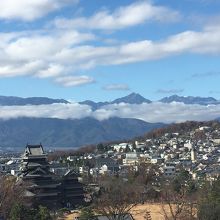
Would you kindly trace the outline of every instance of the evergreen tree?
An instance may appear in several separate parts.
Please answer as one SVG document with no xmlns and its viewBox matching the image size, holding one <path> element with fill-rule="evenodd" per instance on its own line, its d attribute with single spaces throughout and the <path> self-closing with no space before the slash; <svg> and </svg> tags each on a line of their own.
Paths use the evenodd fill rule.
<svg viewBox="0 0 220 220">
<path fill-rule="evenodd" d="M 199 204 L 198 209 L 198 218 L 201 220 L 220 220 L 220 178 L 212 183 L 212 185 L 205 185 L 206 189 L 203 188 L 202 191 L 202 198 Z M 204 193 L 205 192 L 207 193 Z"/>
<path fill-rule="evenodd" d="M 85 208 L 81 209 L 81 213 L 79 219 L 80 220 L 97 220 L 97 218 L 95 216 L 91 207 L 83 207 Z"/>
<path fill-rule="evenodd" d="M 101 143 L 97 145 L 97 148 L 98 152 L 104 152 L 105 150 L 105 148 L 103 144 Z"/>
<path fill-rule="evenodd" d="M 52 219 L 50 215 L 49 211 L 46 207 L 40 206 L 39 205 L 38 214 L 38 219 L 41 220 L 51 220 Z"/>
<path fill-rule="evenodd" d="M 10 213 L 10 220 L 38 220 L 37 213 L 38 215 L 38 210 L 34 209 L 31 209 L 26 207 L 20 203 L 15 203 L 12 207 Z"/>
</svg>

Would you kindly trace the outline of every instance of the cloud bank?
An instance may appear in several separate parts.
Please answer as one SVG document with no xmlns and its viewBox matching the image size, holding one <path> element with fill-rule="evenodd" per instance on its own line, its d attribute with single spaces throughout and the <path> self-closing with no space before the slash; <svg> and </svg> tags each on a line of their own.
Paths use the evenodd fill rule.
<svg viewBox="0 0 220 220">
<path fill-rule="evenodd" d="M 110 84 L 103 87 L 104 90 L 113 91 L 125 91 L 130 90 L 129 86 L 126 84 Z"/>
<path fill-rule="evenodd" d="M 168 37 L 167 39 L 156 42 L 150 40 L 146 40 L 115 45 L 116 46 L 96 46 L 88 44 L 89 41 L 94 41 L 96 37 L 90 33 L 83 33 L 76 31 L 62 31 L 56 30 L 54 31 L 30 32 L 0 33 L 0 77 L 12 77 L 26 75 L 42 78 L 50 77 L 56 82 L 66 86 L 66 82 L 67 76 L 72 76 L 84 70 L 89 70 L 98 66 L 104 66 L 125 64 L 160 59 L 167 57 L 185 53 L 206 54 L 220 54 L 220 26 L 206 28 L 202 32 L 188 31 Z M 81 84 L 78 77 L 72 77 L 71 82 L 68 86 L 73 86 Z M 91 77 L 83 75 L 82 84 L 92 83 Z M 76 79 L 76 83 L 72 82 Z"/>
<path fill-rule="evenodd" d="M 7 0 L 1 0 L 0 3 L 0 19 L 12 20 L 17 19 L 15 20 L 32 21 L 42 17 L 46 15 L 51 12 L 55 11 L 68 4 L 74 4 L 78 2 L 78 0 L 61 0 L 63 1 L 57 0 Z"/>
<path fill-rule="evenodd" d="M 188 120 L 198 120 L 196 121 L 212 120 L 220 117 L 220 105 L 212 105 L 208 106 L 196 105 L 188 105 L 181 103 L 174 102 L 169 104 L 158 102 L 138 104 L 128 104 L 124 103 L 107 105 L 95 111 L 92 111 L 91 107 L 87 105 L 77 104 L 79 103 L 63 104 L 40 105 L 14 106 L 0 106 L 0 118 L 5 120 L 14 118 L 23 117 L 49 118 L 70 119 L 79 119 L 87 117 L 92 117 L 99 120 L 104 120 L 113 117 L 130 118 L 134 118 L 143 120 L 147 122 L 162 122 L 166 123 L 177 122 L 182 122 Z"/>
<path fill-rule="evenodd" d="M 153 5 L 150 1 L 139 1 L 130 5 L 117 8 L 115 11 L 111 12 L 108 10 L 102 10 L 96 13 L 90 17 L 81 17 L 72 19 L 62 18 L 55 19 L 54 24 L 56 27 L 64 29 L 69 28 L 73 28 L 80 29 L 84 28 L 88 29 L 111 30 L 117 30 L 141 24 L 148 21 L 167 22 L 175 22 L 180 19 L 181 16 L 178 12 L 167 7 Z"/>
<path fill-rule="evenodd" d="M 90 17 L 62 18 L 57 18 L 50 22 L 47 19 L 47 24 L 39 29 L 32 30 L 27 28 L 27 30 L 10 32 L 0 32 L 0 77 L 6 77 L 29 76 L 43 79 L 49 78 L 54 82 L 66 87 L 83 85 L 92 83 L 96 80 L 90 76 L 92 70 L 97 67 L 102 66 L 122 65 L 132 63 L 163 59 L 167 57 L 183 54 L 197 54 L 220 55 L 220 25 L 210 25 L 198 31 L 188 30 L 156 40 L 147 39 L 136 41 L 123 42 L 116 39 L 114 45 L 110 45 L 103 40 L 101 34 L 96 30 L 112 30 L 116 31 L 127 28 L 143 24 L 149 21 L 160 22 L 172 22 L 181 16 L 178 12 L 169 8 L 163 6 L 155 5 L 150 1 L 138 1 L 132 4 L 117 8 L 112 11 L 106 9 L 98 11 Z M 18 19 L 26 21 L 31 21 L 44 16 L 52 11 L 58 10 L 64 6 L 70 4 L 75 4 L 78 0 L 65 0 L 61 1 L 55 0 L 16 0 L 18 1 L 9 0 L 7 1 L 1 1 L 0 14 L 0 20 L 14 19 Z M 118 88 L 123 86 L 111 86 L 110 89 Z"/>
</svg>

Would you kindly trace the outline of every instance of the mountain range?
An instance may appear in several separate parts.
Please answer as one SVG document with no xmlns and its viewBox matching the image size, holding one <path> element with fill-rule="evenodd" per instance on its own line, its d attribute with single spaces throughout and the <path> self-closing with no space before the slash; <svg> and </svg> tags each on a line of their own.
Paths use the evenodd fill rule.
<svg viewBox="0 0 220 220">
<path fill-rule="evenodd" d="M 18 119 L 0 120 L 0 148 L 4 148 L 8 147 L 15 148 L 24 148 L 27 143 L 34 144 L 42 143 L 44 146 L 52 148 L 67 148 L 78 147 L 89 144 L 94 144 L 116 140 L 130 139 L 132 137 L 138 136 L 143 134 L 156 128 L 164 127 L 165 125 L 161 123 L 148 123 L 137 119 L 115 118 L 111 118 L 107 120 L 101 121 L 92 118 L 88 118 L 69 120 L 45 118 L 16 118 Z"/>
<path fill-rule="evenodd" d="M 63 99 L 53 99 L 45 97 L 34 97 L 24 98 L 13 96 L 0 96 L 0 105 L 3 106 L 13 106 L 20 105 L 18 106 L 27 105 L 41 105 L 45 104 L 62 103 L 66 104 L 69 102 Z"/>
<path fill-rule="evenodd" d="M 139 94 L 135 93 L 132 93 L 124 97 L 116 99 L 112 101 L 108 102 L 96 102 L 89 100 L 84 101 L 82 102 L 78 102 L 81 104 L 85 104 L 91 106 L 93 110 L 100 108 L 105 105 L 124 103 L 135 104 L 150 103 L 154 102 L 150 100 L 145 98 Z M 190 104 L 207 105 L 215 105 L 220 104 L 220 101 L 212 97 L 202 97 L 196 96 L 198 97 L 190 96 L 185 96 L 171 95 L 173 96 L 165 97 L 157 101 L 158 102 L 167 103 L 178 102 L 186 104 Z"/>
<path fill-rule="evenodd" d="M 93 118 L 71 119 L 41 118 L 33 118 L 23 117 L 25 118 L 4 119 L 0 119 L 0 148 L 11 147 L 24 147 L 27 142 L 30 143 L 36 144 L 40 142 L 46 146 L 59 148 L 66 147 L 77 147 L 88 144 L 93 144 L 101 142 L 129 139 L 143 134 L 154 129 L 166 126 L 164 123 L 150 123 L 136 119 L 115 117 L 100 121 Z M 0 96 L 0 106 L 44 105 L 56 103 L 68 104 L 69 102 L 64 99 L 53 99 L 45 97 L 39 97 L 23 98 L 11 96 Z M 105 105 L 124 103 L 134 104 L 151 103 L 152 101 L 136 93 L 132 93 L 127 96 L 110 101 L 102 102 L 96 102 L 88 100 L 80 102 L 81 105 L 89 105 L 94 110 L 100 108 Z M 219 101 L 211 97 L 197 97 L 187 96 L 189 97 L 173 95 L 173 96 L 162 98 L 159 102 L 167 103 L 176 102 L 181 102 L 187 104 L 210 105 L 210 104 L 215 105 L 220 104 Z"/>
<path fill-rule="evenodd" d="M 211 104 L 215 105 L 220 104 L 220 101 L 219 101 L 212 97 L 197 97 L 189 96 L 185 96 L 171 95 L 173 96 L 165 97 L 158 101 L 165 103 L 177 102 L 181 102 L 185 104 L 192 104 L 207 105 L 211 105 Z"/>
<path fill-rule="evenodd" d="M 70 102 L 64 99 L 55 99 L 44 97 L 34 97 L 24 98 L 13 96 L 0 96 L 0 105 L 2 106 L 25 105 L 39 105 L 46 104 L 61 103 L 66 104 Z M 82 104 L 91 106 L 93 110 L 100 108 L 105 105 L 124 103 L 134 104 L 151 103 L 154 101 L 149 100 L 137 93 L 132 93 L 128 95 L 114 100 L 113 101 L 95 102 L 91 100 L 87 100 L 79 102 L 79 104 Z M 183 96 L 174 95 L 166 97 L 156 101 L 159 102 L 166 103 L 177 102 L 181 102 L 185 104 L 190 104 L 209 105 L 215 105 L 220 104 L 220 101 L 212 97 L 203 97 L 195 96 L 197 97 L 191 96 Z"/>
<path fill-rule="evenodd" d="M 95 102 L 90 100 L 82 101 L 84 102 L 79 102 L 79 104 L 83 104 L 91 106 L 93 110 L 100 108 L 105 105 L 116 104 L 122 103 L 137 104 L 147 103 L 151 103 L 153 101 L 149 101 L 151 100 L 145 98 L 139 94 L 135 93 L 132 93 L 128 95 L 121 98 L 119 98 L 109 102 Z"/>
</svg>

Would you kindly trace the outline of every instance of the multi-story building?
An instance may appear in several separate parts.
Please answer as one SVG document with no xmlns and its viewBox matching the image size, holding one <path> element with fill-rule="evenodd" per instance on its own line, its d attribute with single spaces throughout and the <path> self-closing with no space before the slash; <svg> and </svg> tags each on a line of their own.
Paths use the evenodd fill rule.
<svg viewBox="0 0 220 220">
<path fill-rule="evenodd" d="M 40 204 L 52 209 L 54 208 L 67 207 L 74 207 L 74 206 L 82 203 L 84 197 L 82 184 L 78 182 L 77 175 L 72 171 L 68 171 L 65 175 L 61 176 L 57 175 L 50 171 L 50 165 L 47 160 L 47 155 L 44 151 L 42 145 L 27 145 L 22 159 L 21 169 L 22 171 L 21 177 L 23 181 L 27 182 L 28 195 L 31 196 L 36 204 Z"/>
</svg>

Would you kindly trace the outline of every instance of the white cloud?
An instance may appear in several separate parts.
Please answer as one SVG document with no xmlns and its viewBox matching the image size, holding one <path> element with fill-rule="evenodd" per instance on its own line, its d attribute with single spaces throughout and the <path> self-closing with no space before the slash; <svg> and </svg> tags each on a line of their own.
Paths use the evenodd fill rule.
<svg viewBox="0 0 220 220">
<path fill-rule="evenodd" d="M 61 104 L 41 105 L 36 105 L 16 106 L 0 106 L 0 118 L 4 119 L 8 119 L 20 117 L 33 117 L 40 118 L 38 117 L 47 118 L 53 118 L 66 119 L 70 118 L 74 119 L 78 119 L 92 115 L 91 114 L 91 110 L 89 106 L 84 105 L 80 105 L 77 103 L 74 103 L 70 104 Z"/>
<path fill-rule="evenodd" d="M 112 91 L 117 90 L 123 90 L 121 91 L 125 90 L 129 90 L 130 89 L 128 85 L 126 84 L 110 84 L 103 87 L 104 90 L 111 90 L 109 91 L 114 90 Z"/>
<path fill-rule="evenodd" d="M 1 33 L 0 36 L 1 41 L 0 46 L 0 77 L 27 75 L 37 76 L 42 78 L 49 77 L 55 77 L 59 83 L 64 82 L 65 86 L 77 85 L 77 83 L 70 83 L 66 82 L 67 78 L 63 79 L 57 78 L 66 75 L 70 76 L 74 74 L 71 81 L 77 81 L 74 75 L 82 70 L 88 70 L 97 66 L 104 65 L 115 65 L 139 62 L 165 58 L 166 57 L 184 53 L 209 54 L 220 54 L 220 26 L 207 27 L 202 32 L 188 31 L 171 36 L 166 39 L 156 42 L 148 40 L 133 42 L 111 46 L 95 46 L 84 43 L 96 39 L 94 35 L 89 33 L 82 33 L 75 31 L 64 31 L 60 32 L 59 30 L 47 31 L 42 32 L 38 31 L 32 33 L 28 32 L 8 33 Z M 89 77 L 84 77 L 83 81 L 89 81 Z"/>
<path fill-rule="evenodd" d="M 100 120 L 108 119 L 110 117 L 134 118 L 140 119 L 149 122 L 162 122 L 166 123 L 177 122 L 182 122 L 188 120 L 195 120 L 199 121 L 208 120 L 212 120 L 220 116 L 220 105 L 213 106 L 191 105 L 186 105 L 182 103 L 166 103 L 154 102 L 149 104 L 145 103 L 139 105 L 137 104 L 128 104 L 124 103 L 116 104 L 105 106 L 99 109 L 92 113 L 94 117 Z"/>
<path fill-rule="evenodd" d="M 166 94 L 174 94 L 181 93 L 185 90 L 183 89 L 159 89 L 155 92 L 157 93 Z"/>
<path fill-rule="evenodd" d="M 33 32 L 32 34 L 29 32 L 23 34 L 23 36 L 15 38 L 12 42 L 9 35 L 8 42 L 2 48 L 6 56 L 12 60 L 19 61 L 24 61 L 32 59 L 41 59 L 49 58 L 63 49 L 63 48 L 70 47 L 77 44 L 94 39 L 94 35 L 90 34 L 86 34 L 75 31 L 66 31 L 62 32 L 56 31 L 46 31 L 42 32 Z"/>
<path fill-rule="evenodd" d="M 81 85 L 94 83 L 96 81 L 92 78 L 84 75 L 80 76 L 64 76 L 56 78 L 56 80 L 55 81 L 60 84 L 66 87 L 76 86 L 80 86 Z"/>
<path fill-rule="evenodd" d="M 220 47 L 219 43 L 220 39 L 220 26 L 208 26 L 210 27 L 206 27 L 203 31 L 199 32 L 191 31 L 186 31 L 170 37 L 164 42 L 158 45 L 161 50 L 167 53 L 179 53 L 188 52 L 206 54 L 215 54 L 220 52 Z"/>
<path fill-rule="evenodd" d="M 55 59 L 57 53 L 59 53 L 65 48 L 70 48 L 85 41 L 93 40 L 95 38 L 94 35 L 86 33 L 80 33 L 76 31 L 61 32 L 59 31 L 36 31 L 32 33 L 28 31 L 29 32 L 7 33 L 0 33 L 0 77 L 9 77 L 25 75 L 35 76 L 40 78 L 53 77 L 57 77 L 61 75 L 64 75 L 72 71 L 71 65 L 65 66 L 64 63 L 59 61 Z"/>
<path fill-rule="evenodd" d="M 135 118 L 143 120 L 147 122 L 163 122 L 167 123 L 176 122 L 182 122 L 188 120 L 195 120 L 200 121 L 211 120 L 215 119 L 220 116 L 220 105 L 212 105 L 208 106 L 196 105 L 188 105 L 181 103 L 166 103 L 155 102 L 147 104 L 148 103 L 138 104 L 129 104 L 123 103 L 104 106 L 100 109 L 93 111 L 91 109 L 88 105 L 81 105 L 77 103 L 65 104 L 38 105 L 16 106 L 0 106 L 0 119 L 7 119 L 21 117 L 35 117 L 69 119 L 80 119 L 86 117 L 92 117 L 101 120 L 109 119 L 111 117 L 131 118 Z"/>
<path fill-rule="evenodd" d="M 104 46 L 100 47 L 88 45 L 79 46 L 71 48 L 64 48 L 61 52 L 56 54 L 55 59 L 68 65 L 73 64 L 76 68 L 76 72 L 78 68 L 79 69 L 86 69 L 93 68 L 99 65 L 115 65 L 139 62 L 159 59 L 184 53 L 207 54 L 220 54 L 220 27 L 216 26 L 217 27 L 207 28 L 200 32 L 190 31 L 183 32 L 169 37 L 166 39 L 156 42 L 148 40 L 132 42 L 125 44 L 113 46 Z"/>
<path fill-rule="evenodd" d="M 159 20 L 167 18 L 171 15 L 175 17 L 176 13 L 166 8 L 153 5 L 148 1 L 138 1 L 136 3 L 116 9 L 113 13 L 106 11 L 99 12 L 90 19 L 84 18 L 86 20 L 81 25 L 86 25 L 87 29 L 82 32 L 72 29 L 50 29 L 4 33 L 0 33 L 0 77 L 10 77 L 27 75 L 42 78 L 51 77 L 52 81 L 67 86 L 75 86 L 94 82 L 94 79 L 87 74 L 89 76 L 76 76 L 81 72 L 87 71 L 98 66 L 118 65 L 146 61 L 155 60 L 187 53 L 216 55 L 220 55 L 220 25 L 206 27 L 200 31 L 187 31 L 169 36 L 169 37 L 155 41 L 148 39 L 140 41 L 124 43 L 117 41 L 112 45 L 97 46 L 96 41 L 100 40 L 99 36 L 95 36 L 93 33 L 87 32 L 89 28 L 95 28 L 104 29 L 106 24 L 111 29 L 115 29 L 127 27 L 143 23 L 150 19 Z M 46 4 L 52 0 L 39 0 L 38 4 Z M 121 85 L 115 85 L 113 89 L 123 89 Z M 97 17 L 101 18 L 96 25 L 91 22 L 97 21 Z M 60 4 L 57 0 L 53 0 L 53 4 Z M 72 2 L 71 1 L 62 1 L 63 3 Z M 23 4 L 25 4 L 26 0 L 22 0 Z"/>
<path fill-rule="evenodd" d="M 67 4 L 74 4 L 78 2 L 77 0 L 26 0 L 0 0 L 0 19 L 12 20 L 17 19 L 15 20 L 32 21 L 36 19 L 44 16 L 53 11 L 55 11 L 59 9 Z"/>
<path fill-rule="evenodd" d="M 14 64 L 0 65 L 0 77 L 10 77 L 19 76 L 28 75 L 32 75 L 40 69 L 44 67 L 44 63 L 42 61 L 38 60 L 34 61 L 30 61 L 25 63 Z"/>
<path fill-rule="evenodd" d="M 63 75 L 61 74 L 65 71 L 64 67 L 58 64 L 52 64 L 52 63 L 45 69 L 41 70 L 37 72 L 36 76 L 40 78 L 55 77 L 61 75 Z"/>
<path fill-rule="evenodd" d="M 144 23 L 144 22 L 153 20 L 163 22 L 169 21 L 173 22 L 178 20 L 180 18 L 180 14 L 176 11 L 173 10 L 166 7 L 158 6 L 153 5 L 150 1 L 139 1 L 130 5 L 121 7 L 117 9 L 112 13 L 107 10 L 103 10 L 98 12 L 92 16 L 87 18 L 86 17 L 82 17 L 74 19 L 59 18 L 54 21 L 56 27 L 63 28 L 81 28 L 92 29 L 111 30 L 115 30 L 129 27 Z"/>
</svg>

